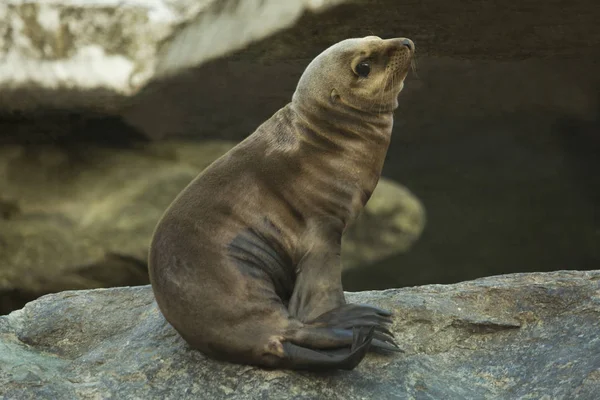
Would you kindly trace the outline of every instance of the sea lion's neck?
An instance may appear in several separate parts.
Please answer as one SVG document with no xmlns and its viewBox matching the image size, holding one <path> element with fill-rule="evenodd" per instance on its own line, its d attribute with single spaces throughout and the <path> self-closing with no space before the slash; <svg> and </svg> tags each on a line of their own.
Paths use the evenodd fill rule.
<svg viewBox="0 0 600 400">
<path fill-rule="evenodd" d="M 340 140 L 358 141 L 375 145 L 383 146 L 387 149 L 390 140 L 393 123 L 393 109 L 378 113 L 366 112 L 341 103 L 335 104 L 322 104 L 316 101 L 299 101 L 295 98 L 286 107 L 289 114 L 297 120 L 298 124 L 320 136 L 339 145 Z"/>
<path fill-rule="evenodd" d="M 317 170 L 308 167 L 306 174 L 315 174 L 313 182 L 326 182 L 333 187 L 339 187 L 345 195 L 338 199 L 335 209 L 341 211 L 335 215 L 340 218 L 344 226 L 353 221 L 360 210 L 368 200 L 376 185 L 381 173 L 390 141 L 393 121 L 392 113 L 387 114 L 371 115 L 354 110 L 343 109 L 339 107 L 324 109 L 315 108 L 314 104 L 304 108 L 304 103 L 300 104 L 293 102 L 279 111 L 285 114 L 292 127 L 289 131 L 297 144 L 298 154 L 310 156 L 312 165 L 320 165 Z M 330 207 L 332 198 L 325 192 L 323 196 L 316 195 L 315 207 Z"/>
</svg>

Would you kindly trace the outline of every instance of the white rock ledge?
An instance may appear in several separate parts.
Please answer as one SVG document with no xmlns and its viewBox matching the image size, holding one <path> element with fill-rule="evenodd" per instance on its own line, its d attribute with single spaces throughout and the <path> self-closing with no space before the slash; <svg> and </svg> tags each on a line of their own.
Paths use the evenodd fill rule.
<svg viewBox="0 0 600 400">
<path fill-rule="evenodd" d="M 241 48 L 250 43 L 291 25 L 306 11 L 321 11 L 345 0 L 92 0 L 8 0 L 0 3 L 0 105 L 0 109 L 27 109 L 46 106 L 62 108 L 75 107 L 93 107 L 97 109 L 113 111 L 118 110 L 122 103 L 118 101 L 133 95 L 152 80 L 163 75 L 170 75 Z M 35 95 L 38 90 L 48 95 Z M 92 90 L 92 95 L 81 95 Z M 23 91 L 31 95 L 23 97 Z"/>
</svg>

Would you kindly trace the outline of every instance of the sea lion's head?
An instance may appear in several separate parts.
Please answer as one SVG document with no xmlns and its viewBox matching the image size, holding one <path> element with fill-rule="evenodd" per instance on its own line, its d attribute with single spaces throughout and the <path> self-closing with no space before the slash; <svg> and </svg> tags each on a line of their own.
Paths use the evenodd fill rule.
<svg viewBox="0 0 600 400">
<path fill-rule="evenodd" d="M 308 66 L 300 79 L 293 97 L 293 103 L 299 104 L 301 109 L 336 108 L 377 114 L 390 113 L 398 106 L 397 98 L 404 85 L 404 81 L 410 68 L 415 49 L 414 43 L 410 39 L 398 38 L 383 40 L 375 35 L 362 38 L 354 38 L 341 41 L 328 48 L 315 58 Z"/>
</svg>

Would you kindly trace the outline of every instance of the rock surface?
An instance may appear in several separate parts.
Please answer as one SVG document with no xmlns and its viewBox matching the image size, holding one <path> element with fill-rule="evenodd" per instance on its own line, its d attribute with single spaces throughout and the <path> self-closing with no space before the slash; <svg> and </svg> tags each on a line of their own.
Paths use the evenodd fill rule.
<svg viewBox="0 0 600 400">
<path fill-rule="evenodd" d="M 240 48 L 292 24 L 306 11 L 321 11 L 342 1 L 336 0 L 204 0 L 105 0 L 96 3 L 77 0 L 11 0 L 0 5 L 0 108 L 22 110 L 40 107 L 77 108 L 88 107 L 113 112 L 123 106 L 125 98 L 134 94 L 151 80 L 162 76 L 169 75 Z"/>
<path fill-rule="evenodd" d="M 213 361 L 188 348 L 159 312 L 149 286 L 66 292 L 45 296 L 0 319 L 0 397 L 11 399 L 83 399 L 94 398 L 145 399 L 225 399 L 229 398 L 342 399 L 467 398 L 506 399 L 596 399 L 600 386 L 600 271 L 521 274 L 485 278 L 448 286 L 437 285 L 372 292 L 347 293 L 349 301 L 373 304 L 393 310 L 396 316 L 393 330 L 406 353 L 391 356 L 371 354 L 353 371 L 327 374 L 267 370 Z"/>
<path fill-rule="evenodd" d="M 156 223 L 173 199 L 199 172 L 235 144 L 227 141 L 199 142 L 173 141 L 141 144 L 132 148 L 107 148 L 88 146 L 67 147 L 53 146 L 6 146 L 0 149 L 0 249 L 0 313 L 6 313 L 43 294 L 71 289 L 84 289 L 145 284 L 149 282 L 146 269 L 147 248 Z M 344 243 L 343 263 L 348 267 L 366 265 L 389 255 L 407 251 L 422 232 L 425 222 L 423 206 L 407 189 L 391 181 L 382 179 L 360 220 L 350 228 Z"/>
</svg>

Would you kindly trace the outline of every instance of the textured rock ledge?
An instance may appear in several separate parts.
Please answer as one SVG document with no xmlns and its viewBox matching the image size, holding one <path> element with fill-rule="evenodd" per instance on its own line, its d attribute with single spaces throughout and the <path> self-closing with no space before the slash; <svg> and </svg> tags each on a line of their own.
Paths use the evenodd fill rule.
<svg viewBox="0 0 600 400">
<path fill-rule="evenodd" d="M 395 356 L 370 355 L 353 371 L 322 375 L 305 372 L 272 371 L 212 361 L 188 348 L 157 310 L 150 286 L 64 292 L 43 297 L 0 319 L 0 397 L 14 399 L 73 399 L 77 398 L 166 399 L 226 398 L 347 399 L 455 398 L 592 399 L 600 390 L 600 271 L 519 274 L 486 278 L 454 285 L 434 285 L 377 292 L 347 293 L 351 302 L 367 302 L 391 309 L 397 314 L 394 329 L 406 353 Z"/>
</svg>

